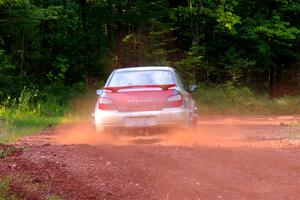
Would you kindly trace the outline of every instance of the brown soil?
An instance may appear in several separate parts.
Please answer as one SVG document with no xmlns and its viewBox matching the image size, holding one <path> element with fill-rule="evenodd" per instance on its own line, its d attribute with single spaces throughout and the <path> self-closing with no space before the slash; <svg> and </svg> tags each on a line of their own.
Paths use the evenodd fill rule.
<svg viewBox="0 0 300 200">
<path fill-rule="evenodd" d="M 97 135 L 94 131 L 91 124 L 87 122 L 80 122 L 65 124 L 53 129 L 34 136 L 23 138 L 16 143 L 15 147 L 23 149 L 23 153 L 0 159 L 0 178 L 12 177 L 11 190 L 26 199 L 45 199 L 47 195 L 54 194 L 66 199 L 188 199 L 226 199 L 230 200 L 239 199 L 270 199 L 274 200 L 291 199 L 300 199 L 300 143 L 298 126 L 290 126 L 290 124 L 300 121 L 300 116 L 267 116 L 256 117 L 201 117 L 198 131 L 191 132 L 180 130 L 169 132 L 142 132 L 138 131 L 127 133 Z"/>
<path fill-rule="evenodd" d="M 12 145 L 1 144 L 0 142 L 0 159 L 2 159 L 9 156 L 18 156 L 22 154 L 22 149 L 18 148 L 16 148 Z"/>
</svg>

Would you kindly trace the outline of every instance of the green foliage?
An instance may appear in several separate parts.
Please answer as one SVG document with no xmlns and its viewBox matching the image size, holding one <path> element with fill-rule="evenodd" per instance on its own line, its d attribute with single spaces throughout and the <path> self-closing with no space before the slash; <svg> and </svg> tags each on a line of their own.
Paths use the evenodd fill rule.
<svg viewBox="0 0 300 200">
<path fill-rule="evenodd" d="M 0 99 L 3 99 L 7 94 L 8 93 L 12 91 L 14 89 L 11 87 L 5 87 L 8 86 L 13 85 L 13 84 L 16 80 L 17 79 L 13 76 L 14 72 L 15 66 L 12 65 L 10 59 L 8 55 L 6 55 L 4 50 L 0 49 L 0 89 L 1 87 L 0 94 Z"/>
<path fill-rule="evenodd" d="M 203 48 L 196 46 L 192 46 L 192 48 L 188 51 L 186 52 L 185 57 L 185 58 L 176 63 L 176 66 L 178 70 L 184 78 L 186 80 L 188 80 L 187 83 L 188 84 L 193 81 L 195 71 L 202 70 L 208 72 L 210 71 L 211 67 L 207 65 L 206 66 L 204 54 L 200 52 L 204 49 Z"/>
<path fill-rule="evenodd" d="M 255 94 L 255 92 L 247 87 L 239 87 L 235 86 L 232 82 L 228 82 L 225 84 L 209 87 L 201 84 L 199 88 L 193 95 L 196 100 L 198 104 L 200 114 L 213 115 L 219 114 L 230 115 L 244 115 L 275 114 L 298 114 L 300 111 L 300 98 L 296 97 L 286 96 L 275 99 L 269 99 L 268 96 L 264 95 Z"/>
<path fill-rule="evenodd" d="M 47 76 L 48 77 L 50 81 L 55 82 L 60 82 L 62 83 L 65 79 L 65 75 L 67 71 L 70 66 L 67 61 L 67 59 L 59 57 L 55 63 L 54 61 L 54 65 L 53 70 L 48 73 Z M 54 71 L 56 72 L 53 72 Z"/>
<path fill-rule="evenodd" d="M 299 21 L 300 13 L 300 3 L 295 0 L 260 1 L 240 0 L 222 0 L 218 1 L 206 0 L 190 0 L 178 1 L 156 0 L 152 1 L 138 0 L 134 1 L 122 0 L 83 0 L 79 1 L 67 0 L 63 1 L 51 0 L 0 0 L 0 102 L 9 97 L 13 99 L 17 98 L 25 86 L 37 89 L 43 101 L 64 103 L 73 84 L 85 82 L 91 85 L 96 85 L 116 67 L 142 65 L 174 65 L 188 81 L 210 84 L 221 84 L 230 81 L 238 85 L 246 85 L 264 90 L 286 82 L 294 77 L 295 65 L 300 59 L 300 25 Z"/>
<path fill-rule="evenodd" d="M 299 43 L 299 21 L 295 20 L 300 14 L 297 9 L 300 5 L 295 1 L 280 0 L 271 2 L 267 1 L 250 1 L 246 0 L 238 1 L 234 0 L 224 1 L 205 1 L 191 0 L 174 8 L 171 18 L 179 31 L 175 32 L 178 38 L 185 41 L 185 51 L 183 59 L 180 60 L 178 67 L 181 71 L 187 71 L 193 76 L 192 79 L 203 82 L 210 83 L 223 83 L 227 81 L 251 85 L 264 89 L 274 87 L 275 83 L 286 81 L 281 76 L 291 69 L 292 64 L 300 60 Z M 273 77 L 269 78 L 270 72 Z"/>
<path fill-rule="evenodd" d="M 0 142 L 8 142 L 14 140 L 19 137 L 28 134 L 36 132 L 44 128 L 57 124 L 60 120 L 66 109 L 66 105 L 69 98 L 68 96 L 60 97 L 54 95 L 48 92 L 47 97 L 42 98 L 42 93 L 36 90 L 29 89 L 25 87 L 18 98 L 14 98 L 8 97 L 0 106 L 0 126 L 2 130 L 0 134 Z"/>
<path fill-rule="evenodd" d="M 213 16 L 215 17 L 217 22 L 219 23 L 219 27 L 221 27 L 221 29 L 225 28 L 233 33 L 235 32 L 234 28 L 236 25 L 241 23 L 240 16 L 236 15 L 234 12 L 236 8 L 238 5 L 238 1 L 234 0 L 228 1 L 222 0 L 224 1 L 220 1 L 220 5 L 215 9 L 215 12 L 213 12 Z"/>
<path fill-rule="evenodd" d="M 167 42 L 164 36 L 167 32 L 162 30 L 160 31 L 152 30 L 154 31 L 150 31 L 148 35 L 136 34 L 138 35 L 130 34 L 125 36 L 122 42 L 124 52 L 122 56 L 122 63 L 126 66 L 138 66 L 141 62 L 144 65 L 170 65 L 167 56 L 170 51 L 166 50 L 166 44 Z M 158 30 L 162 27 L 157 27 Z"/>
<path fill-rule="evenodd" d="M 7 149 L 0 149 L 0 159 L 4 157 L 9 156 L 11 153 L 11 149 L 9 148 L 5 148 Z"/>
<path fill-rule="evenodd" d="M 86 90 L 86 83 L 80 82 L 72 86 L 68 87 L 60 83 L 53 84 L 48 86 L 41 91 L 37 89 L 32 89 L 24 87 L 18 97 L 14 98 L 9 96 L 0 103 L 0 142 L 10 142 L 24 135 L 35 133 L 45 128 L 53 126 L 60 122 L 63 116 L 69 108 L 69 104 L 72 99 L 76 99 L 83 95 Z"/>
</svg>

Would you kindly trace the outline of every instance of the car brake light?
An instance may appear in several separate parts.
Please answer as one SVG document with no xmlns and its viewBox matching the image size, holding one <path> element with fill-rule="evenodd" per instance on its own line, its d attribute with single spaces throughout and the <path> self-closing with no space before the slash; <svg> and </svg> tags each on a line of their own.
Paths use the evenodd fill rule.
<svg viewBox="0 0 300 200">
<path fill-rule="evenodd" d="M 167 98 L 165 107 L 168 108 L 174 107 L 178 107 L 182 106 L 183 98 L 182 100 L 182 95 L 178 94 L 176 95 L 174 95 Z"/>
<path fill-rule="evenodd" d="M 98 102 L 98 108 L 101 110 L 115 110 L 114 104 L 113 104 L 112 100 L 111 100 L 107 98 L 99 97 Z"/>
</svg>

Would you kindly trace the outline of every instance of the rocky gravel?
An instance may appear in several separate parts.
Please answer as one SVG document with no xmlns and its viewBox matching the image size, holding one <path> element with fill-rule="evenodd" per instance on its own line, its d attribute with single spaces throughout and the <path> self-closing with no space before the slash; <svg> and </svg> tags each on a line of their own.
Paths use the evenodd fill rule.
<svg viewBox="0 0 300 200">
<path fill-rule="evenodd" d="M 300 199 L 300 142 L 297 131 L 298 126 L 290 126 L 300 120 L 298 116 L 260 116 L 256 117 L 202 117 L 199 121 L 199 131 L 186 131 L 182 130 L 167 132 L 141 134 L 141 132 L 100 135 L 96 134 L 89 122 L 77 122 L 61 125 L 55 128 L 30 137 L 25 137 L 14 144 L 14 148 L 22 149 L 23 152 L 0 159 L 0 178 L 12 177 L 11 190 L 26 199 L 44 199 L 51 194 L 56 195 L 64 199 L 135 199 L 139 200 L 160 199 L 188 200 L 219 199 L 237 200 L 244 199 L 270 199 L 274 200 L 291 199 Z"/>
</svg>

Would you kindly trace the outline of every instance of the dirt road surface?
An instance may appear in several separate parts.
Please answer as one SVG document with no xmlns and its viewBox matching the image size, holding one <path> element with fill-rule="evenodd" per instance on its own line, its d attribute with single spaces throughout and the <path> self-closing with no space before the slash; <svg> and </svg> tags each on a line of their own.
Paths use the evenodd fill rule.
<svg viewBox="0 0 300 200">
<path fill-rule="evenodd" d="M 0 177 L 12 177 L 12 191 L 19 193 L 24 199 L 44 199 L 50 195 L 56 195 L 64 199 L 122 199 L 145 200 L 157 199 L 166 200 L 199 200 L 214 199 L 243 200 L 254 199 L 269 200 L 300 199 L 300 143 L 298 126 L 289 126 L 300 121 L 300 116 L 260 116 L 256 117 L 201 117 L 199 121 L 199 130 L 192 132 L 180 130 L 166 133 L 162 132 L 152 133 L 143 132 L 96 135 L 90 122 L 77 122 L 65 124 L 36 135 L 19 140 L 15 145 L 18 149 L 22 149 L 24 153 L 0 159 Z"/>
</svg>

